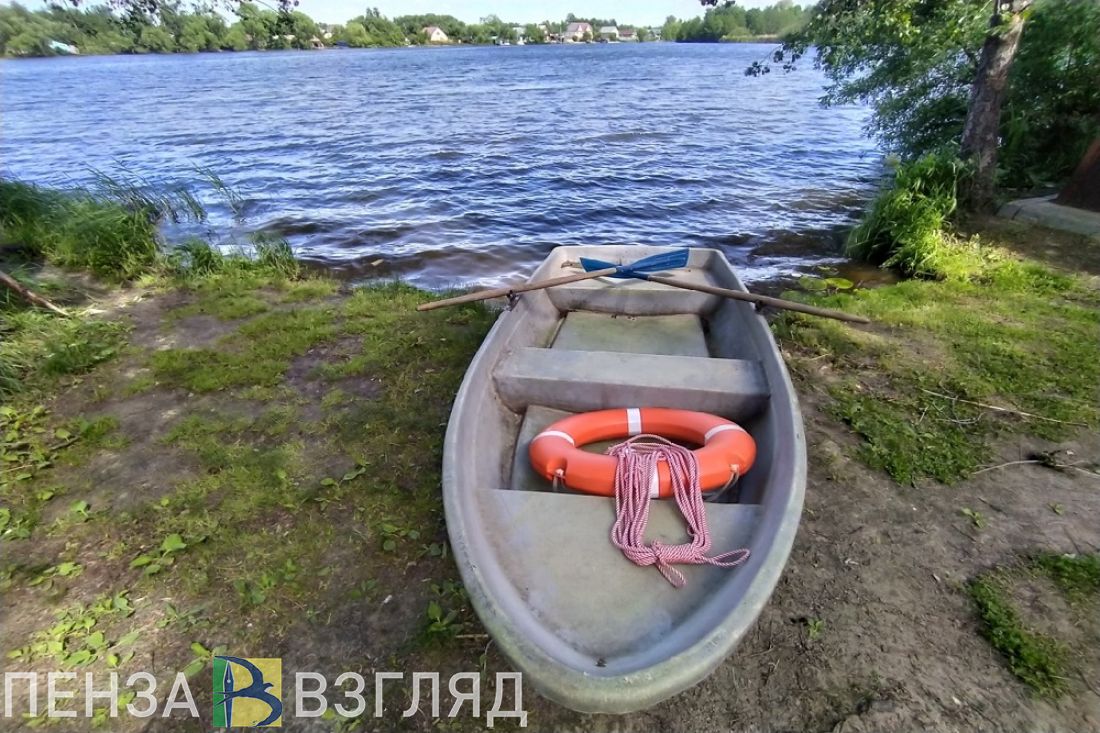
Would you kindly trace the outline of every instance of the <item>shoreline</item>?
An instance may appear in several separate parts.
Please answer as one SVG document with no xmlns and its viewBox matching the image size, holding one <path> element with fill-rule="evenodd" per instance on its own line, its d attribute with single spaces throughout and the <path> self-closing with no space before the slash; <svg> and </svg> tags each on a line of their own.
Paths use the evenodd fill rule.
<svg viewBox="0 0 1100 733">
<path fill-rule="evenodd" d="M 286 672 L 370 668 L 507 671 L 507 662 L 486 642 L 450 560 L 439 492 L 441 443 L 449 406 L 469 360 L 494 319 L 494 310 L 480 306 L 416 313 L 429 294 L 396 282 L 357 288 L 305 274 L 280 257 L 217 260 L 197 248 L 179 268 L 113 285 L 31 261 L 20 277 L 75 313 L 67 320 L 17 304 L 2 313 L 9 330 L 0 363 L 22 369 L 0 415 L 11 470 L 0 477 L 0 542 L 6 544 L 0 578 L 8 609 L 0 643 L 12 669 L 140 670 L 154 651 L 164 685 L 173 674 L 208 675 L 211 648 L 283 657 Z M 1024 569 L 1100 544 L 1094 472 L 1100 470 L 1096 370 L 1080 357 L 1100 325 L 1100 290 L 1058 268 L 1082 257 L 1078 240 L 1032 227 L 981 219 L 970 228 L 987 242 L 971 279 L 907 280 L 865 289 L 824 277 L 789 296 L 873 317 L 867 328 L 772 313 L 772 324 L 799 391 L 811 452 L 806 512 L 783 582 L 741 649 L 694 690 L 622 722 L 712 728 L 714 711 L 761 726 L 825 730 L 848 720 L 880 730 L 988 722 L 1082 728 L 1092 699 L 1074 675 L 1096 673 L 1091 661 L 1059 653 L 1021 661 L 981 636 L 1009 631 L 1034 644 L 1078 645 L 1100 615 L 1066 605 L 1056 585 L 1035 592 Z M 584 726 L 588 720 L 528 693 L 524 700 L 536 727 Z M 956 703 L 933 694 L 950 670 Z M 92 628 L 57 626 L 57 616 L 90 620 Z M 195 685 L 200 710 L 210 710 L 209 689 Z M 732 685 L 752 686 L 757 694 L 729 697 Z M 383 713 L 396 726 L 407 700 Z M 1035 385 L 1056 377 L 1059 398 Z M 796 694 L 807 703 L 796 708 L 778 704 Z M 113 724 L 125 732 L 141 721 L 122 718 Z M 867 633 L 880 640 L 875 655 L 867 654 Z M 1083 265 L 1100 274 L 1100 254 Z M 1006 347 L 1005 334 L 1028 347 Z"/>
<path fill-rule="evenodd" d="M 508 46 L 499 46 L 494 43 L 461 43 L 411 44 L 404 46 L 389 46 L 383 45 L 355 47 L 329 47 L 309 49 L 249 49 L 243 50 L 221 49 L 213 50 L 158 52 L 94 53 L 26 55 L 0 55 L 0 61 L 5 61 L 68 58 L 137 57 L 154 57 L 220 55 L 286 53 L 314 53 L 318 52 L 378 50 L 393 51 L 415 49 L 507 48 L 543 47 L 620 46 L 628 47 L 667 44 L 695 45 L 752 44 L 767 44 L 780 43 L 782 39 L 778 35 L 727 39 L 715 41 L 658 41 L 601 43 L 597 41 L 582 42 L 538 43 L 512 44 Z"/>
</svg>

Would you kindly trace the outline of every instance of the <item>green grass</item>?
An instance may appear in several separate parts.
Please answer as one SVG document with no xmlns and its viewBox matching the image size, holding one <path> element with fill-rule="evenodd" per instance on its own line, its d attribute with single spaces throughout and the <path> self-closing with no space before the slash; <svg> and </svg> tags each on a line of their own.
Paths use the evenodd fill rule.
<svg viewBox="0 0 1100 733">
<path fill-rule="evenodd" d="M 58 377 L 86 373 L 97 365 L 114 357 L 125 341 L 127 330 L 126 324 L 95 318 L 63 318 L 42 310 L 16 307 L 0 310 L 0 397 L 12 395 L 29 387 L 46 383 Z"/>
<path fill-rule="evenodd" d="M 156 378 L 165 385 L 177 386 L 196 392 L 206 392 L 236 387 L 259 386 L 274 386 L 281 381 L 293 358 L 302 355 L 313 346 L 337 336 L 339 331 L 334 322 L 335 310 L 331 308 L 307 308 L 287 312 L 269 313 L 248 321 L 235 333 L 225 337 L 212 348 L 177 348 L 158 351 L 153 354 L 149 363 Z"/>
<path fill-rule="evenodd" d="M 1015 565 L 985 573 L 966 586 L 968 593 L 975 604 L 981 624 L 982 633 L 1003 656 L 1014 675 L 1042 696 L 1056 699 L 1067 692 L 1067 683 L 1075 669 L 1075 660 L 1067 643 L 1028 626 L 1022 621 L 1012 596 L 1014 587 L 1030 576 L 1047 577 L 1088 618 L 1095 618 L 1097 600 L 1100 595 L 1100 555 L 1064 555 L 1049 553 L 1039 553 Z"/>
<path fill-rule="evenodd" d="M 73 668 L 133 670 L 152 648 L 164 673 L 205 669 L 210 649 L 230 640 L 240 649 L 276 649 L 299 624 L 336 625 L 368 595 L 376 605 L 397 592 L 418 594 L 416 614 L 398 619 L 394 640 L 380 643 L 399 663 L 426 648 L 465 647 L 455 633 L 477 625 L 448 557 L 440 492 L 442 441 L 451 398 L 495 314 L 479 305 L 421 314 L 414 310 L 429 294 L 394 283 L 343 294 L 340 282 L 301 274 L 283 243 L 259 240 L 230 253 L 197 240 L 142 267 L 126 268 L 153 299 L 171 293 L 171 302 L 182 302 L 161 325 L 170 350 L 128 343 L 127 308 L 107 318 L 70 306 L 76 317 L 61 319 L 9 299 L 3 307 L 0 378 L 10 375 L 0 433 L 13 436 L 4 447 L 23 468 L 0 477 L 0 543 L 8 543 L 0 580 L 13 614 L 42 619 L 42 627 L 8 643 L 12 667 L 43 662 Z M 112 465 L 141 478 L 115 497 L 90 484 L 77 467 L 97 452 L 109 450 Z M 222 337 L 201 347 L 173 338 L 191 329 L 180 320 L 201 313 L 220 319 Z M 167 423 L 151 445 L 135 435 L 134 414 L 146 399 Z M 62 396 L 69 412 L 93 411 L 104 420 L 62 421 L 34 407 Z M 48 288 L 48 280 L 34 286 L 68 304 L 86 295 Z M 140 466 L 159 459 L 166 468 L 149 482 Z M 59 262 L 54 249 L 32 251 L 32 262 Z M 187 398 L 163 413 L 167 389 Z M 127 611 L 114 613 L 112 603 L 121 589 Z M 56 543 L 60 549 L 48 558 L 37 556 Z"/>
<path fill-rule="evenodd" d="M 100 175 L 94 188 L 53 190 L 0 177 L 0 246 L 13 247 L 14 255 L 2 265 L 30 288 L 51 297 L 80 297 L 79 293 L 26 274 L 25 269 L 46 262 L 68 268 L 84 270 L 110 282 L 144 278 L 147 285 L 192 288 L 201 296 L 193 307 L 178 314 L 209 313 L 223 320 L 247 318 L 269 310 L 269 305 L 253 291 L 262 285 L 280 289 L 289 300 L 336 288 L 308 281 L 298 284 L 300 269 L 286 241 L 257 233 L 227 254 L 208 242 L 194 238 L 166 252 L 158 230 L 163 221 L 204 220 L 207 213 L 187 188 L 156 191 L 144 183 L 123 183 Z M 0 397 L 48 383 L 52 378 L 86 373 L 98 364 L 112 358 L 125 340 L 126 325 L 121 321 L 83 314 L 77 307 L 69 319 L 27 305 L 5 289 L 0 294 Z"/>
<path fill-rule="evenodd" d="M 255 298 L 269 309 L 235 323 L 222 341 L 209 348 L 137 352 L 127 358 L 149 363 L 161 389 L 181 387 L 193 392 L 225 391 L 213 405 L 187 410 L 175 419 L 162 439 L 165 449 L 182 450 L 198 469 L 155 500 L 112 513 L 85 506 L 82 513 L 45 530 L 48 535 L 62 533 L 75 547 L 86 541 L 112 547 L 111 556 L 132 588 L 203 599 L 214 585 L 233 591 L 206 610 L 209 616 L 245 611 L 285 629 L 299 617 L 305 604 L 317 604 L 318 586 L 332 583 L 329 554 L 339 547 L 354 554 L 380 553 L 385 559 L 370 566 L 384 576 L 416 562 L 438 562 L 447 555 L 442 537 L 439 464 L 450 398 L 495 314 L 479 306 L 422 314 L 414 310 L 429 295 L 396 283 L 361 289 L 350 296 L 328 302 L 336 287 L 331 281 L 274 281 L 247 271 L 220 272 L 178 284 L 200 304 L 231 290 L 233 298 Z M 318 343 L 336 338 L 351 342 L 352 356 L 331 360 L 310 378 L 333 384 L 321 388 L 322 423 L 304 423 L 301 396 L 279 388 L 292 361 Z M 440 623 L 434 638 L 448 638 L 468 618 L 446 620 L 455 607 L 443 601 L 443 615 L 424 624 Z M 348 382 L 366 379 L 380 385 L 365 398 Z M 299 303 L 302 291 L 327 300 L 322 306 Z"/>
<path fill-rule="evenodd" d="M 793 296 L 867 316 L 875 325 L 859 329 L 839 322 L 785 314 L 776 324 L 777 336 L 796 351 L 791 366 L 829 394 L 828 409 L 865 440 L 860 452 L 866 462 L 906 484 L 928 477 L 948 483 L 965 477 L 989 457 L 990 438 L 1005 432 L 1024 432 L 1055 440 L 1068 436 L 1076 423 L 1096 427 L 1100 422 L 1100 363 L 1096 341 L 1100 328 L 1100 297 L 1081 280 L 1057 274 L 1038 265 L 1009 258 L 1004 253 L 975 241 L 955 242 L 954 259 L 966 261 L 967 276 L 933 281 L 915 280 L 842 294 Z M 970 402 L 985 403 L 1042 416 L 1045 420 L 980 408 Z M 824 382 L 818 375 L 822 356 L 834 367 Z"/>
<path fill-rule="evenodd" d="M 1012 673 L 1042 696 L 1059 697 L 1065 690 L 1067 649 L 1055 639 L 1025 627 L 1012 603 L 1008 598 L 1004 579 L 994 575 L 980 578 L 971 583 L 968 589 L 982 622 L 982 631 L 993 647 L 1003 654 Z"/>
<path fill-rule="evenodd" d="M 1031 558 L 1032 566 L 1049 576 L 1071 600 L 1080 601 L 1100 593 L 1100 555 L 1072 555 L 1043 553 Z"/>
<path fill-rule="evenodd" d="M 144 273 L 156 263 L 160 251 L 159 222 L 166 218 L 181 219 L 185 214 L 203 215 L 193 198 L 180 192 L 158 195 L 144 193 L 140 188 L 102 179 L 99 189 L 54 190 L 0 178 L 0 242 L 20 245 L 62 266 L 87 270 L 103 278 L 120 280 L 132 278 Z"/>
<path fill-rule="evenodd" d="M 858 226 L 850 233 L 846 252 L 854 258 L 896 269 L 906 276 L 942 277 L 953 269 L 949 248 L 944 245 L 943 230 L 957 207 L 957 197 L 960 185 L 967 175 L 966 167 L 950 154 L 932 154 L 913 161 L 897 164 L 892 181 L 874 200 Z"/>
</svg>

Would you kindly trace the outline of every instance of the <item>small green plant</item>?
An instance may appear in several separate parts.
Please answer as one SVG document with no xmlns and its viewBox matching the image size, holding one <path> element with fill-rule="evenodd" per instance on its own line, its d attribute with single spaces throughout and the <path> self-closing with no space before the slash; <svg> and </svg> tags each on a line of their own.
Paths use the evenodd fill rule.
<svg viewBox="0 0 1100 733">
<path fill-rule="evenodd" d="M 437 601 L 431 600 L 428 605 L 426 614 L 429 622 L 425 632 L 430 636 L 455 636 L 461 629 L 463 624 L 457 620 L 460 611 L 455 609 L 444 612 L 443 608 Z"/>
<path fill-rule="evenodd" d="M 810 618 L 806 620 L 807 636 L 810 641 L 816 641 L 823 635 L 825 628 L 825 621 L 820 618 Z"/>
<path fill-rule="evenodd" d="M 407 539 L 414 541 L 420 539 L 420 533 L 418 530 L 401 527 L 390 522 L 383 522 L 379 527 L 382 537 L 382 549 L 387 552 L 393 552 L 397 550 L 399 541 Z"/>
<path fill-rule="evenodd" d="M 196 641 L 190 644 L 190 649 L 193 655 L 193 659 L 184 667 L 183 672 L 187 678 L 191 678 L 203 671 L 207 666 L 213 662 L 214 657 L 224 655 L 227 650 L 227 646 L 217 646 L 212 649 L 208 649 L 202 644 Z"/>
<path fill-rule="evenodd" d="M 135 612 L 126 590 L 113 595 L 102 595 L 90 604 L 78 604 L 57 612 L 57 622 L 47 629 L 35 633 L 29 645 L 10 651 L 7 658 L 30 662 L 42 659 L 53 659 L 66 668 L 81 667 L 92 663 L 101 658 L 105 658 L 109 666 L 117 666 L 133 655 L 120 656 L 113 650 L 132 642 L 127 635 L 112 643 L 102 630 L 96 628 L 100 622 L 114 616 L 128 617 Z"/>
<path fill-rule="evenodd" d="M 1100 593 L 1100 555 L 1087 555 L 1043 553 L 1035 556 L 1031 562 L 1034 567 L 1048 575 L 1071 600 L 1080 600 Z"/>
<path fill-rule="evenodd" d="M 986 525 L 986 518 L 980 512 L 967 508 L 963 508 L 960 513 L 964 516 L 970 519 L 972 525 L 978 529 L 983 529 Z"/>
<path fill-rule="evenodd" d="M 467 595 L 462 585 L 456 581 L 447 580 L 440 583 L 432 583 L 431 589 L 435 597 L 430 601 L 426 612 L 428 623 L 425 629 L 425 638 L 446 639 L 455 637 L 468 625 L 463 617 L 468 607 Z"/>
<path fill-rule="evenodd" d="M 78 577 L 83 571 L 83 566 L 77 563 L 67 561 L 47 568 L 32 578 L 28 584 L 30 586 L 41 586 L 46 589 L 51 589 L 56 578 L 66 578 L 70 579 Z"/>
<path fill-rule="evenodd" d="M 157 551 L 140 554 L 131 561 L 130 569 L 144 568 L 143 574 L 147 576 L 155 575 L 174 563 L 176 555 L 187 549 L 189 545 L 179 533 L 172 533 L 164 538 Z M 203 537 L 197 540 L 202 541 Z"/>
<path fill-rule="evenodd" d="M 205 610 L 201 607 L 194 608 L 186 611 L 181 611 L 171 603 L 165 603 L 164 615 L 157 623 L 157 628 L 165 628 L 171 626 L 178 626 L 183 629 L 187 629 L 208 623 L 202 617 Z"/>
<path fill-rule="evenodd" d="M 233 585 L 245 606 L 259 606 L 264 604 L 269 596 L 270 592 L 279 586 L 294 581 L 299 574 L 300 568 L 294 560 L 288 558 L 282 566 L 264 570 L 256 580 L 240 579 L 234 581 Z"/>
<path fill-rule="evenodd" d="M 90 517 L 90 504 L 84 500 L 76 500 L 70 505 L 69 509 L 70 515 L 74 516 L 80 522 L 86 522 Z"/>
</svg>

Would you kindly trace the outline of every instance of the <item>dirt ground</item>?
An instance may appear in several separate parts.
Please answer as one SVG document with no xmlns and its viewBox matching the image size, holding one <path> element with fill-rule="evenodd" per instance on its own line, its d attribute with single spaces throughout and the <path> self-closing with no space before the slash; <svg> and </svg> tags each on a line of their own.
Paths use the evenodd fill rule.
<svg viewBox="0 0 1100 733">
<path fill-rule="evenodd" d="M 314 346 L 290 362 L 291 390 L 197 393 L 164 385 L 127 393 L 127 385 L 148 379 L 148 354 L 160 349 L 218 343 L 250 319 L 221 320 L 205 314 L 172 315 L 195 304 L 194 295 L 130 293 L 103 303 L 134 326 L 123 357 L 68 385 L 49 403 L 55 418 L 111 415 L 124 441 L 50 470 L 43 483 L 66 487 L 64 507 L 46 509 L 46 520 L 60 522 L 38 538 L 0 544 L 10 583 L 0 606 L 0 652 L 19 647 L 70 603 L 129 588 L 137 612 L 102 624 L 110 634 L 137 628 L 144 634 L 133 663 L 151 663 L 160 675 L 183 668 L 192 657 L 190 643 L 223 644 L 241 655 L 284 657 L 288 677 L 296 669 L 371 672 L 391 669 L 495 672 L 509 669 L 452 587 L 458 576 L 451 560 L 415 547 L 445 540 L 441 507 L 433 474 L 437 466 L 401 466 L 399 418 L 388 464 L 340 483 L 347 488 L 294 508 L 269 506 L 237 531 L 271 541 L 262 554 L 233 556 L 232 567 L 221 567 L 215 535 L 163 574 L 148 579 L 128 566 L 134 552 L 161 539 L 126 536 L 144 523 L 112 524 L 107 516 L 155 504 L 217 470 L 166 438 L 187 416 L 232 416 L 242 428 L 225 442 L 262 449 L 278 438 L 303 448 L 304 462 L 284 469 L 304 486 L 355 468 L 362 446 L 346 434 L 348 420 L 385 418 L 369 409 L 401 380 L 396 374 L 322 376 L 323 367 L 346 365 L 362 350 L 357 329 Z M 989 468 L 952 487 L 925 480 L 905 487 L 858 461 L 858 438 L 826 411 L 827 396 L 811 371 L 797 377 L 810 454 L 805 511 L 791 558 L 771 602 L 742 646 L 704 683 L 645 712 L 620 717 L 579 715 L 543 700 L 528 688 L 524 698 L 532 730 L 651 731 L 899 732 L 906 731 L 1100 731 L 1100 621 L 1078 619 L 1059 594 L 1023 584 L 1017 599 L 1029 620 L 1052 633 L 1069 632 L 1077 677 L 1060 700 L 1042 699 L 1017 679 L 984 637 L 965 584 L 989 569 L 1011 565 L 1028 552 L 1100 553 L 1100 476 L 1083 470 L 1058 470 L 1022 461 L 1037 451 L 1062 450 L 1095 462 L 1100 456 L 1100 435 L 1086 429 L 1059 445 L 1024 436 L 1000 440 Z M 479 730 L 484 720 L 433 720 L 425 713 L 401 719 L 405 701 L 396 694 L 382 720 L 284 720 L 285 730 Z M 247 605 L 232 591 L 232 578 L 284 563 L 277 551 L 283 540 L 297 551 L 298 572 L 268 591 L 270 603 Z M 436 601 L 454 606 L 463 631 L 444 642 L 424 641 L 425 607 Z M 32 571 L 63 557 L 83 563 L 84 575 L 46 591 L 23 583 Z M 104 727 L 113 730 L 208 730 L 208 721 L 119 720 Z M 378 515 L 418 528 L 420 539 L 403 536 L 397 550 L 382 552 Z M 64 525 L 65 507 L 81 496 L 105 513 L 87 524 Z M 448 406 L 424 404 L 420 415 L 434 441 L 440 436 Z M 29 664 L 3 658 L 4 670 L 51 669 L 49 659 Z M 278 433 L 270 427 L 274 408 L 293 410 Z M 343 389 L 340 412 L 323 407 L 332 389 Z M 270 293 L 264 296 L 275 311 L 299 307 Z M 210 694 L 196 686 L 199 710 L 208 715 Z M 395 508 L 387 494 L 405 497 L 416 509 Z M 22 730 L 22 721 L 0 719 L 0 730 Z M 87 730 L 83 721 L 56 729 Z M 982 528 L 963 509 L 981 513 Z M 346 295 L 325 302 L 342 308 Z M 380 475 L 395 486 L 380 490 Z"/>
</svg>

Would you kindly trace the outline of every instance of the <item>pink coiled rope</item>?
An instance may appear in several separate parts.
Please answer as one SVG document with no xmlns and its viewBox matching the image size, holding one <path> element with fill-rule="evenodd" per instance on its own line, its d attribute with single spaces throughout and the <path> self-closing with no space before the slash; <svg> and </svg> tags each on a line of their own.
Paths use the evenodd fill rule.
<svg viewBox="0 0 1100 733">
<path fill-rule="evenodd" d="M 641 566 L 654 565 L 674 587 L 682 587 L 686 581 L 682 573 L 673 566 L 677 564 L 708 564 L 720 567 L 734 567 L 744 562 L 750 554 L 746 547 L 711 557 L 706 556 L 711 544 L 700 484 L 697 459 L 692 451 L 659 436 L 641 434 L 611 448 L 606 452 L 618 459 L 615 477 L 616 519 L 611 532 L 611 540 L 634 564 Z M 646 546 L 644 538 L 650 512 L 650 489 L 661 460 L 669 465 L 674 495 L 678 507 L 687 524 L 691 542 L 677 545 L 665 545 L 658 541 Z"/>
</svg>

